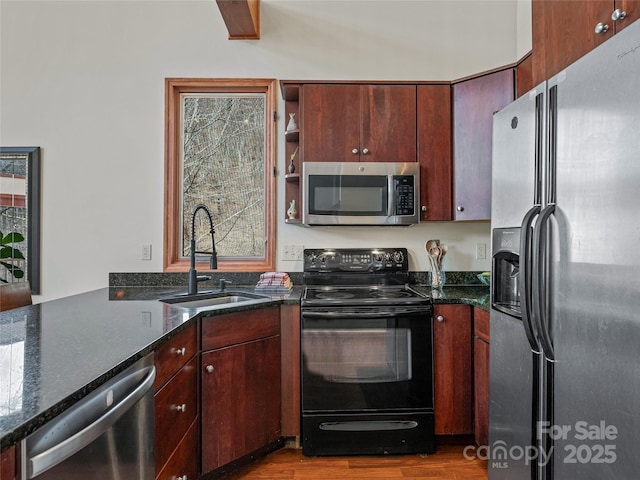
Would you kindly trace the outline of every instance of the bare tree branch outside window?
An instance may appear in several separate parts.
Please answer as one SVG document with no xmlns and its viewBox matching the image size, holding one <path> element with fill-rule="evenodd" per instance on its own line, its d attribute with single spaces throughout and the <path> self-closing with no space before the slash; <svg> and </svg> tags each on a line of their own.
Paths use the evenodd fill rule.
<svg viewBox="0 0 640 480">
<path fill-rule="evenodd" d="M 182 141 L 182 189 L 183 201 L 182 224 L 182 256 L 190 256 L 191 222 L 192 214 L 197 204 L 205 204 L 213 215 L 217 253 L 222 257 L 263 257 L 265 253 L 265 213 L 264 209 L 265 185 L 265 95 L 261 94 L 183 94 L 181 99 Z M 206 215 L 199 215 L 196 221 L 196 241 L 199 250 L 212 249 Z"/>
</svg>

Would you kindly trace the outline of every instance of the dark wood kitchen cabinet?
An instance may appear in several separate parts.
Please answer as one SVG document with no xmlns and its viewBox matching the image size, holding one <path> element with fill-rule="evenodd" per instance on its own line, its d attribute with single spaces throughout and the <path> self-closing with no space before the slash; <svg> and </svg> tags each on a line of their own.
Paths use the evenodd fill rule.
<svg viewBox="0 0 640 480">
<path fill-rule="evenodd" d="M 417 87 L 417 153 L 420 166 L 420 176 L 421 192 L 420 197 L 421 221 L 445 221 L 452 220 L 452 174 L 451 101 L 451 87 L 449 83 L 438 85 L 421 85 Z"/>
<path fill-rule="evenodd" d="M 453 207 L 453 220 L 489 220 L 491 211 L 491 176 L 492 152 L 493 114 L 513 101 L 515 85 L 514 68 L 507 68 L 457 82 L 453 86 Z"/>
<path fill-rule="evenodd" d="M 640 1 L 636 0 L 532 0 L 532 40 L 534 85 L 550 78 L 636 20 L 640 17 Z"/>
<path fill-rule="evenodd" d="M 197 374 L 198 370 L 197 327 L 195 322 L 168 340 L 155 353 L 156 378 L 155 383 L 155 434 L 156 480 L 171 480 L 177 478 L 196 478 L 198 471 L 197 437 L 198 417 Z"/>
<path fill-rule="evenodd" d="M 205 474 L 277 441 L 280 437 L 280 402 L 281 398 L 280 381 L 281 364 L 280 351 L 280 315 L 278 306 L 259 310 L 235 313 L 202 319 L 201 336 L 202 346 L 201 371 L 201 473 Z"/>
<path fill-rule="evenodd" d="M 14 480 L 17 478 L 16 463 L 16 458 L 15 447 L 11 447 L 4 451 L 0 455 L 0 480 Z"/>
<path fill-rule="evenodd" d="M 472 327 L 471 308 L 467 305 L 442 305 L 434 305 L 434 391 L 435 433 L 439 435 L 460 435 L 473 433 L 473 375 L 472 352 Z"/>
<path fill-rule="evenodd" d="M 474 428 L 475 440 L 478 445 L 488 445 L 489 401 L 489 352 L 490 348 L 489 325 L 489 313 L 478 308 L 474 308 L 474 377 Z"/>
<path fill-rule="evenodd" d="M 302 89 L 300 139 L 304 161 L 367 162 L 416 162 L 416 85 L 360 84 L 335 84 L 329 83 L 313 84 L 304 84 Z"/>
</svg>

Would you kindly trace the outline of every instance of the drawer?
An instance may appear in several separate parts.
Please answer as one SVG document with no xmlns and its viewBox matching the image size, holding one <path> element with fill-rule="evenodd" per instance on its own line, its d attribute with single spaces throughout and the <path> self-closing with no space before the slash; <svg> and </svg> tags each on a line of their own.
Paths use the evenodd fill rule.
<svg viewBox="0 0 640 480">
<path fill-rule="evenodd" d="M 478 308 L 474 308 L 474 336 L 478 337 L 482 339 L 488 343 L 490 339 L 490 318 L 489 313 L 485 311 Z"/>
<path fill-rule="evenodd" d="M 198 422 L 194 421 L 189 428 L 187 432 L 160 471 L 156 471 L 157 475 L 155 480 L 176 480 L 177 478 L 196 479 L 198 475 Z"/>
<path fill-rule="evenodd" d="M 197 332 L 196 321 L 194 323 L 165 342 L 155 353 L 156 378 L 154 384 L 156 392 L 197 352 Z"/>
<path fill-rule="evenodd" d="M 197 356 L 194 356 L 155 396 L 155 437 L 156 473 L 166 463 L 170 456 L 197 416 Z"/>
<path fill-rule="evenodd" d="M 202 350 L 209 350 L 280 334 L 280 308 L 277 306 L 268 308 L 234 313 L 212 317 L 202 318 Z"/>
</svg>

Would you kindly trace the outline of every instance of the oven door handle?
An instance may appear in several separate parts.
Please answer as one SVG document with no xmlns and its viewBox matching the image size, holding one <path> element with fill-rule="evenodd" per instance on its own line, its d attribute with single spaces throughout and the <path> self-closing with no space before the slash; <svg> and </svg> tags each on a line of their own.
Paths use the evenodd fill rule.
<svg viewBox="0 0 640 480">
<path fill-rule="evenodd" d="M 373 311 L 344 311 L 339 309 L 328 311 L 302 311 L 301 316 L 308 319 L 334 319 L 341 318 L 345 319 L 356 318 L 370 319 L 385 318 L 410 315 L 429 314 L 431 313 L 431 308 L 396 308 L 398 307 L 389 309 Z"/>
</svg>

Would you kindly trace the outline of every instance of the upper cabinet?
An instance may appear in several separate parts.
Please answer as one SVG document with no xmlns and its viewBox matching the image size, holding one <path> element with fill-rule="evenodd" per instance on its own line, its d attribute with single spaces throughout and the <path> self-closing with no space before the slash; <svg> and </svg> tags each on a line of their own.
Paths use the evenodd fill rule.
<svg viewBox="0 0 640 480">
<path fill-rule="evenodd" d="M 553 76 L 628 25 L 640 17 L 640 0 L 582 0 L 564 1 L 532 0 L 532 26 L 533 76 L 535 85 Z"/>
<path fill-rule="evenodd" d="M 452 149 L 451 126 L 451 84 L 436 85 L 418 85 L 417 90 L 417 116 L 418 132 L 417 137 L 418 159 L 420 167 L 421 196 L 420 194 L 421 221 L 443 221 L 452 220 Z"/>
<path fill-rule="evenodd" d="M 379 162 L 387 161 L 408 162 L 416 162 L 416 85 L 354 84 L 305 84 L 302 89 L 301 112 L 301 148 L 304 161 L 321 161 L 352 162 L 356 161 Z"/>
<path fill-rule="evenodd" d="M 492 146 L 493 114 L 506 106 L 514 100 L 514 68 L 509 68 L 458 82 L 453 85 L 453 183 L 454 207 L 453 214 L 454 220 L 489 220 L 491 212 L 491 180 Z"/>
</svg>

